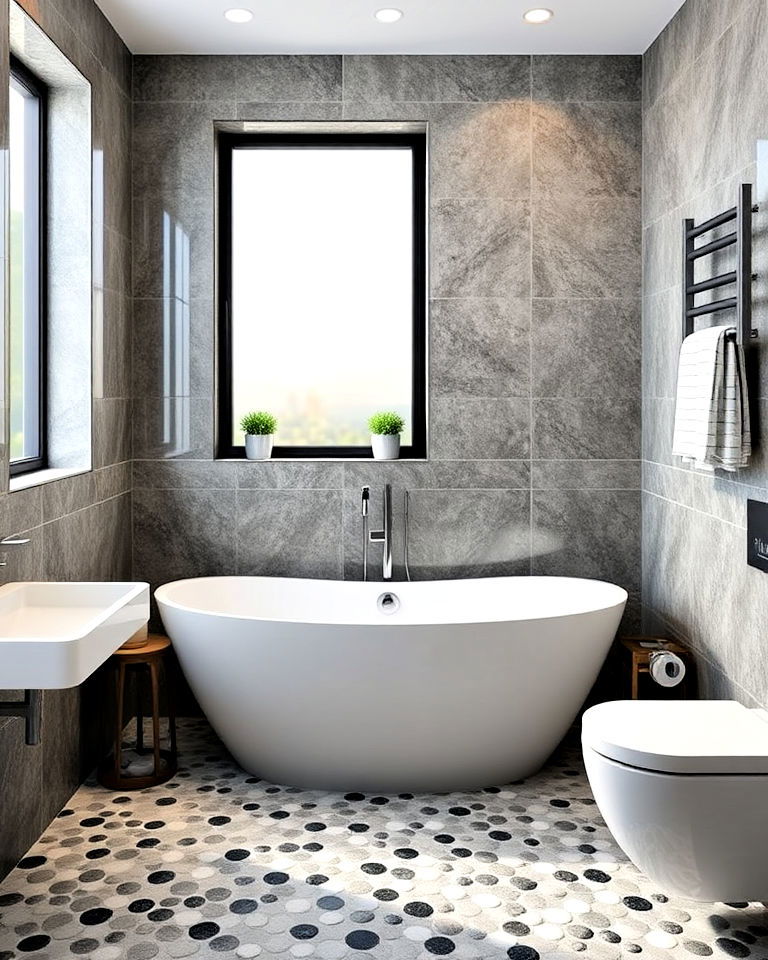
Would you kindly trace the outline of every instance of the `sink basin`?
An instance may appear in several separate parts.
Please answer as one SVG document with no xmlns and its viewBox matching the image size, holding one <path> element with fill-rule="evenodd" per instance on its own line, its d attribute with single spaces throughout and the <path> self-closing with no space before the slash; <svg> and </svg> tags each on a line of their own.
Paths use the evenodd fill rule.
<svg viewBox="0 0 768 960">
<path fill-rule="evenodd" d="M 147 622 L 149 617 L 149 585 L 144 583 L 22 582 L 0 586 L 0 689 L 57 689 L 77 686 L 90 676 L 109 656 Z"/>
</svg>

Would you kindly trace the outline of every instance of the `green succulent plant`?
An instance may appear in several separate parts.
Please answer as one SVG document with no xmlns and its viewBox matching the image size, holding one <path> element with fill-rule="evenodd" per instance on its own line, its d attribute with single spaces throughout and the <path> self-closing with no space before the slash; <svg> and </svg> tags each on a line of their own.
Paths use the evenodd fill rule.
<svg viewBox="0 0 768 960">
<path fill-rule="evenodd" d="M 277 420 L 272 414 L 262 411 L 252 411 L 243 416 L 240 422 L 240 426 L 243 432 L 247 435 L 270 435 L 275 433 L 277 425 Z"/>
<path fill-rule="evenodd" d="M 379 435 L 394 435 L 399 434 L 403 431 L 405 424 L 403 417 L 394 412 L 385 411 L 375 413 L 369 418 L 368 425 L 371 433 Z"/>
</svg>

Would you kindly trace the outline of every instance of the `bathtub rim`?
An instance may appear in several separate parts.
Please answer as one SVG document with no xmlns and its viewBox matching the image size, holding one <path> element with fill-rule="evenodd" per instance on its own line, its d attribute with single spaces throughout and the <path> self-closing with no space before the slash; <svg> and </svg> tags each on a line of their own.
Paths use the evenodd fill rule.
<svg viewBox="0 0 768 960">
<path fill-rule="evenodd" d="M 612 610 L 620 606 L 626 607 L 630 595 L 626 589 L 609 581 L 591 578 L 517 575 L 495 577 L 418 581 L 413 582 L 401 581 L 355 581 L 303 578 L 239 575 L 221 575 L 186 578 L 170 581 L 154 589 L 153 595 L 161 610 L 163 605 L 185 613 L 225 620 L 292 626 L 354 628 L 411 629 L 440 626 L 474 626 L 509 623 L 538 623 L 572 617 L 587 616 Z M 377 588 L 382 592 L 396 592 L 404 587 L 411 589 L 418 584 L 490 583 L 508 581 L 563 581 L 607 588 L 616 595 L 613 600 L 577 609 L 524 617 L 505 616 L 483 619 L 463 619 L 459 618 L 414 622 L 383 615 L 376 619 L 341 622 L 330 617 L 303 619 L 297 616 L 291 617 L 261 616 L 212 610 L 171 599 L 168 595 L 174 587 L 202 581 L 219 581 L 224 580 L 274 582 L 317 585 L 325 583 L 344 584 L 350 588 L 363 586 L 372 592 Z"/>
</svg>

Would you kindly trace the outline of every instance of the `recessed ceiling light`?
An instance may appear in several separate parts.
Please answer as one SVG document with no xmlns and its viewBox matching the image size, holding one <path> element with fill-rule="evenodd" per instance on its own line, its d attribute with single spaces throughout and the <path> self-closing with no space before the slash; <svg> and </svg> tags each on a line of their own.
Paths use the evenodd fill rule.
<svg viewBox="0 0 768 960">
<path fill-rule="evenodd" d="M 232 8 L 225 11 L 224 15 L 227 20 L 231 22 L 240 24 L 250 22 L 253 18 L 254 14 L 250 10 L 242 8 Z"/>
<path fill-rule="evenodd" d="M 384 8 L 377 11 L 376 10 L 375 17 L 378 21 L 384 23 L 395 23 L 403 17 L 403 13 L 401 10 L 394 8 Z"/>
<path fill-rule="evenodd" d="M 546 23 L 552 19 L 554 15 L 552 10 L 545 8 L 535 8 L 526 12 L 523 16 L 523 18 L 526 23 L 538 25 Z"/>
</svg>

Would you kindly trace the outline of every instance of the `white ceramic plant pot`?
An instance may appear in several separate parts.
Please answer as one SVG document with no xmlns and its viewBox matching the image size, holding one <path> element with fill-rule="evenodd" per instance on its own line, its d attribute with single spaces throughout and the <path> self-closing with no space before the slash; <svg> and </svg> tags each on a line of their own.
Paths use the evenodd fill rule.
<svg viewBox="0 0 768 960">
<path fill-rule="evenodd" d="M 273 444 L 274 434 L 267 435 L 245 435 L 245 443 L 246 457 L 250 460 L 267 460 L 271 458 Z"/>
<path fill-rule="evenodd" d="M 400 434 L 371 434 L 371 441 L 374 459 L 379 460 L 393 460 L 399 458 L 400 450 Z"/>
</svg>

